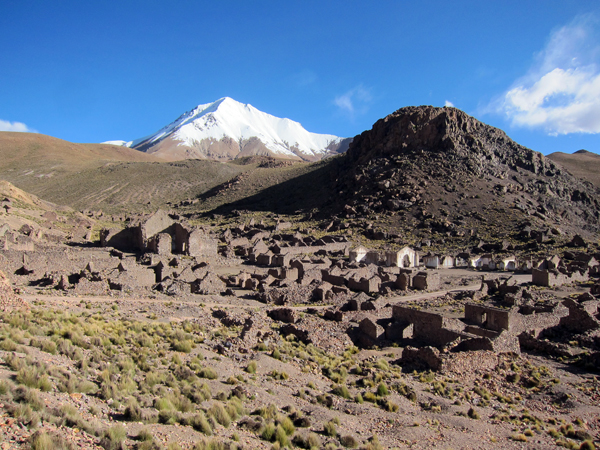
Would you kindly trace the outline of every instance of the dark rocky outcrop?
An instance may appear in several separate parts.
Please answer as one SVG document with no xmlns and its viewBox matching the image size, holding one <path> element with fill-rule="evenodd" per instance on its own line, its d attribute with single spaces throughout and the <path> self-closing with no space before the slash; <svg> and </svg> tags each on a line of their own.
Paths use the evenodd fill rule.
<svg viewBox="0 0 600 450">
<path fill-rule="evenodd" d="M 542 226 L 555 225 L 574 233 L 582 229 L 588 234 L 600 231 L 600 216 L 599 191 L 588 182 L 577 179 L 557 164 L 542 155 L 514 142 L 502 130 L 486 125 L 456 108 L 421 106 L 402 108 L 375 123 L 372 129 L 354 138 L 345 156 L 339 160 L 335 191 L 341 193 L 340 213 L 350 218 L 374 213 L 397 217 L 396 222 L 399 226 L 413 227 L 450 236 L 467 236 L 471 231 L 486 225 L 507 232 L 515 232 L 524 226 Z"/>
</svg>

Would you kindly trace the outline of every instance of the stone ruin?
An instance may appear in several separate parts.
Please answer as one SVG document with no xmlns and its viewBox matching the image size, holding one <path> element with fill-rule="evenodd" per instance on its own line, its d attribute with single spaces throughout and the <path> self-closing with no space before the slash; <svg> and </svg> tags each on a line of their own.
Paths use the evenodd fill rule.
<svg viewBox="0 0 600 450">
<path fill-rule="evenodd" d="M 539 286 L 551 287 L 558 286 L 575 282 L 585 282 L 592 276 L 600 276 L 600 254 L 578 253 L 567 253 L 563 259 L 557 256 L 544 260 L 536 267 L 532 268 L 532 283 Z"/>
<path fill-rule="evenodd" d="M 201 228 L 193 227 L 185 223 L 177 222 L 165 211 L 159 210 L 148 217 L 131 220 L 129 225 L 124 229 L 105 229 L 101 231 L 100 236 L 101 246 L 105 247 L 109 246 L 123 251 L 134 252 L 149 252 L 167 256 L 173 254 L 180 254 L 194 257 L 209 258 L 217 256 L 218 240 Z"/>
<path fill-rule="evenodd" d="M 27 302 L 16 295 L 13 289 L 9 280 L 4 273 L 0 270 L 0 311 L 4 312 L 25 309 L 25 310 L 29 309 L 29 305 Z"/>
<path fill-rule="evenodd" d="M 486 304 L 466 303 L 463 317 L 459 318 L 399 305 L 392 306 L 391 318 L 364 317 L 358 327 L 358 342 L 364 346 L 384 345 L 394 342 L 401 342 L 408 345 L 408 352 L 403 353 L 403 362 L 407 364 L 419 363 L 437 371 L 442 363 L 441 349 L 449 353 L 477 351 L 520 354 L 522 348 L 550 353 L 558 356 L 573 355 L 565 347 L 548 342 L 545 336 L 558 330 L 571 333 L 585 333 L 600 330 L 600 301 L 590 294 L 584 294 L 576 299 L 568 298 L 563 301 L 540 305 L 526 305 L 502 308 Z"/>
</svg>

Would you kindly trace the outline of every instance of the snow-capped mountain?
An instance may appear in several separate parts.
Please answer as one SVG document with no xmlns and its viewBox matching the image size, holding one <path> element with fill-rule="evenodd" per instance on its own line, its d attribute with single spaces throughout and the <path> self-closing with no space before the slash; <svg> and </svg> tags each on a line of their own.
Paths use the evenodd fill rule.
<svg viewBox="0 0 600 450">
<path fill-rule="evenodd" d="M 226 97 L 209 104 L 200 105 L 180 117 L 154 134 L 134 141 L 110 141 L 106 143 L 129 147 L 171 160 L 190 159 L 205 159 L 228 160 L 251 155 L 267 155 L 284 158 L 314 161 L 330 155 L 344 152 L 347 148 L 350 140 L 332 135 L 319 134 L 308 132 L 300 124 L 289 119 L 282 119 L 260 111 L 249 104 L 243 104 Z"/>
</svg>

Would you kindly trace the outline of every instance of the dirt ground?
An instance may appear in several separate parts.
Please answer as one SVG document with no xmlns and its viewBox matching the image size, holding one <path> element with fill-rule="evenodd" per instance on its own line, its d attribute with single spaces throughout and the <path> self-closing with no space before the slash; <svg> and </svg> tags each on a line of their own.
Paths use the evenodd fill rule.
<svg viewBox="0 0 600 450">
<path fill-rule="evenodd" d="M 493 356 L 495 363 L 451 372 L 412 371 L 399 363 L 403 348 L 398 346 L 359 350 L 349 342 L 345 352 L 330 353 L 286 337 L 277 331 L 282 325 L 267 317 L 268 306 L 241 296 L 191 296 L 184 298 L 45 295 L 24 292 L 22 296 L 30 305 L 31 311 L 5 313 L 1 324 L 3 343 L 13 341 L 17 348 L 1 345 L 0 377 L 14 394 L 3 394 L 0 422 L 1 449 L 27 448 L 37 432 L 56 436 L 78 448 L 112 448 L 104 436 L 116 425 L 124 426 L 125 434 L 119 445 L 144 449 L 140 436 L 151 435 L 154 448 L 200 448 L 204 439 L 241 449 L 303 446 L 310 432 L 320 448 L 424 448 L 485 449 L 580 447 L 582 442 L 599 440 L 600 381 L 595 374 L 569 364 L 535 354 Z M 48 390 L 33 388 L 43 403 L 36 424 L 14 410 L 22 404 L 15 393 L 24 370 L 35 362 L 42 362 L 51 384 Z M 160 413 L 156 398 L 182 391 L 200 381 L 209 385 L 210 395 L 171 415 Z M 133 383 L 123 384 L 127 375 L 114 369 L 117 391 L 107 395 L 105 375 L 141 349 L 135 340 L 143 332 L 155 340 L 148 353 L 149 368 L 137 361 L 130 369 Z M 439 292 L 389 298 L 390 303 L 439 297 L 454 289 L 469 290 L 481 286 L 471 281 L 480 275 L 452 268 L 445 276 L 452 283 Z M 242 406 L 229 423 L 221 424 L 211 415 L 215 405 L 228 405 L 237 389 Z M 188 334 L 194 348 L 178 351 L 168 334 L 159 335 L 160 324 Z M 279 441 L 267 436 L 266 425 L 282 426 L 286 417 L 296 424 L 292 433 Z M 185 419 L 195 412 L 207 416 L 211 425 L 210 437 Z M 143 381 L 152 373 L 177 374 L 174 381 L 161 381 L 149 393 Z M 64 372 L 75 380 L 92 383 L 85 389 L 65 388 Z M 146 415 L 129 418 L 127 410 L 134 398 Z M 215 378 L 202 378 L 194 359 L 215 372 Z M 55 353 L 44 352 L 38 341 L 54 341 L 59 347 Z M 182 367 L 193 368 L 189 379 L 181 378 Z M 124 340 L 105 334 L 110 330 L 119 330 Z M 315 320 L 311 314 L 300 311 L 303 320 Z M 244 336 L 244 325 L 249 318 L 253 323 Z M 518 275 L 518 282 L 528 282 L 527 275 Z M 21 370 L 15 359 L 26 361 Z M 264 412 L 270 404 L 273 412 Z"/>
</svg>

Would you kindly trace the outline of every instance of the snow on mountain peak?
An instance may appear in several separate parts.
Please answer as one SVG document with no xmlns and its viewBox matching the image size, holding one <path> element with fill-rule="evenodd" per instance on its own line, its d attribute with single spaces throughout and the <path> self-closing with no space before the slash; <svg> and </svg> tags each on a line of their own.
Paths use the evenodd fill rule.
<svg viewBox="0 0 600 450">
<path fill-rule="evenodd" d="M 234 156 L 235 151 L 232 147 L 236 142 L 239 147 L 237 151 L 241 154 L 252 150 L 244 150 L 249 142 L 260 141 L 269 152 L 286 157 L 314 160 L 331 153 L 333 148 L 338 147 L 343 138 L 332 135 L 311 133 L 304 129 L 301 124 L 286 118 L 279 118 L 263 112 L 248 104 L 243 104 L 229 97 L 224 97 L 212 103 L 200 105 L 183 114 L 177 119 L 154 134 L 121 145 L 152 152 L 154 147 L 166 147 L 165 141 L 171 142 L 171 153 L 174 146 L 190 148 L 186 157 L 198 157 L 198 151 L 206 157 L 217 152 L 215 143 L 227 142 L 229 159 Z"/>
</svg>

